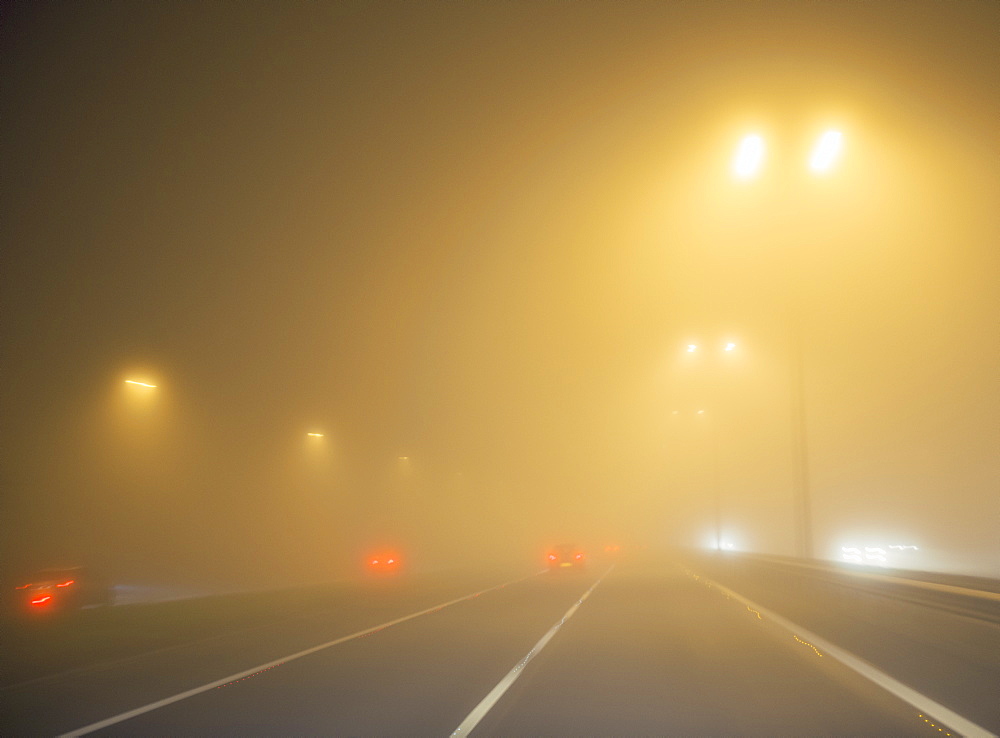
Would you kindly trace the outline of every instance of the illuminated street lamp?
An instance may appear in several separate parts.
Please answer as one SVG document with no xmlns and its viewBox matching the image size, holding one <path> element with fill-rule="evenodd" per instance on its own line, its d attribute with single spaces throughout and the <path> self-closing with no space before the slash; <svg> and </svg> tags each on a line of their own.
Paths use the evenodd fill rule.
<svg viewBox="0 0 1000 738">
<path fill-rule="evenodd" d="M 840 152 L 842 145 L 842 135 L 840 131 L 834 130 L 827 130 L 820 138 L 814 150 L 810 160 L 810 168 L 817 173 L 824 173 L 830 170 Z"/>
<path fill-rule="evenodd" d="M 790 367 L 794 463 L 793 474 L 793 487 L 795 522 L 796 554 L 804 559 L 813 557 L 812 524 L 807 445 L 801 320 L 796 298 L 793 293 L 790 297 L 791 344 Z M 816 174 L 826 174 L 834 167 L 843 147 L 843 136 L 840 130 L 826 130 L 820 137 L 809 160 L 809 168 Z M 763 142 L 755 143 L 759 136 L 749 135 L 740 142 L 734 162 L 734 170 L 740 178 L 746 179 L 756 172 L 762 160 L 764 147 Z"/>
<path fill-rule="evenodd" d="M 765 150 L 764 141 L 760 135 L 753 134 L 745 137 L 741 142 L 733 161 L 733 173 L 740 179 L 749 179 L 757 174 L 762 166 Z"/>
<path fill-rule="evenodd" d="M 126 383 L 135 386 L 140 386 L 146 388 L 157 388 L 157 385 L 136 380 L 127 379 L 123 381 Z"/>
</svg>

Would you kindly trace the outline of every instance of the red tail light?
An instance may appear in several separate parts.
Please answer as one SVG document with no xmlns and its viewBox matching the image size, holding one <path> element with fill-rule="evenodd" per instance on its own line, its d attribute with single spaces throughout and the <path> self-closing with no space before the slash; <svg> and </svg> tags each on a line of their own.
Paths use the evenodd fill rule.
<svg viewBox="0 0 1000 738">
<path fill-rule="evenodd" d="M 401 561 L 398 554 L 383 551 L 382 553 L 367 559 L 368 567 L 375 571 L 384 573 L 395 572 L 401 565 Z"/>
<path fill-rule="evenodd" d="M 557 558 L 556 554 L 550 553 L 547 558 L 551 561 L 555 561 Z"/>
<path fill-rule="evenodd" d="M 43 605 L 51 601 L 52 597 L 49 595 L 45 595 L 31 600 L 30 603 L 35 606 Z"/>
<path fill-rule="evenodd" d="M 75 583 L 75 580 L 69 580 L 62 583 L 59 583 L 55 586 L 60 587 L 64 587 L 69 586 Z"/>
<path fill-rule="evenodd" d="M 573 557 L 577 560 L 581 560 L 583 558 L 583 554 L 582 553 L 578 553 Z"/>
</svg>

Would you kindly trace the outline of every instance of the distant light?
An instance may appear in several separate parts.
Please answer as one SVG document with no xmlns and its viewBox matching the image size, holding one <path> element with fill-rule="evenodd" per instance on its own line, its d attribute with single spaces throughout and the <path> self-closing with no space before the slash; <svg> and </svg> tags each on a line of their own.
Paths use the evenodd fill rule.
<svg viewBox="0 0 1000 738">
<path fill-rule="evenodd" d="M 688 344 L 687 347 L 687 352 L 692 353 L 696 351 L 698 347 L 696 344 Z"/>
<path fill-rule="evenodd" d="M 157 385 L 147 383 L 139 381 L 133 380 L 125 380 L 125 383 L 136 385 L 149 388 L 156 388 Z"/>
<path fill-rule="evenodd" d="M 673 410 L 672 413 L 672 415 L 679 415 L 680 413 L 680 411 L 678 410 Z"/>
<path fill-rule="evenodd" d="M 76 581 L 71 579 L 61 583 L 59 583 L 55 586 L 60 587 L 64 587 L 69 586 L 75 583 L 75 582 Z"/>
<path fill-rule="evenodd" d="M 748 179 L 758 172 L 763 161 L 764 153 L 764 141 L 759 135 L 753 134 L 745 137 L 741 142 L 733 163 L 733 169 L 736 176 L 742 179 Z"/>
<path fill-rule="evenodd" d="M 702 415 L 705 414 L 706 411 L 704 410 L 698 410 L 697 413 L 698 415 Z"/>
<path fill-rule="evenodd" d="M 843 560 L 848 563 L 863 563 L 863 560 L 860 549 L 853 547 L 842 547 Z"/>
<path fill-rule="evenodd" d="M 52 600 L 52 596 L 46 595 L 41 597 L 31 600 L 31 605 L 41 605 Z"/>
<path fill-rule="evenodd" d="M 883 564 L 887 562 L 885 549 L 878 547 L 866 547 L 864 549 L 866 561 L 875 561 Z"/>
<path fill-rule="evenodd" d="M 841 149 L 842 143 L 842 135 L 840 131 L 830 130 L 824 133 L 820 138 L 813 152 L 810 162 L 810 168 L 816 172 L 824 172 L 830 169 Z"/>
<path fill-rule="evenodd" d="M 320 433 L 309 432 L 308 434 L 307 432 L 307 436 L 314 437 L 324 437 L 324 434 Z"/>
<path fill-rule="evenodd" d="M 400 461 L 408 461 L 410 457 L 406 456 L 401 456 L 397 458 Z"/>
<path fill-rule="evenodd" d="M 728 352 L 728 351 L 732 351 L 736 348 L 736 344 L 734 343 L 730 342 L 728 343 L 727 343 L 724 350 Z"/>
</svg>

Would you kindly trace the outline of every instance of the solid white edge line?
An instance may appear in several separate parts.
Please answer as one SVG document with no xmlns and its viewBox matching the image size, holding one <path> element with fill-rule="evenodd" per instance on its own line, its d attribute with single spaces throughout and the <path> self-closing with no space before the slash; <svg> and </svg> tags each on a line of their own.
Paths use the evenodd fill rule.
<svg viewBox="0 0 1000 738">
<path fill-rule="evenodd" d="M 404 622 L 445 608 L 458 603 L 501 588 L 527 580 L 544 572 L 544 570 L 522 578 L 499 584 L 393 620 L 292 654 L 251 668 L 177 694 L 119 714 L 60 735 L 59 738 L 75 738 L 130 719 L 260 672 L 357 638 L 368 635 Z"/>
<path fill-rule="evenodd" d="M 811 642 L 815 646 L 848 667 L 925 714 L 933 717 L 967 738 L 998 738 L 997 736 L 932 699 L 900 682 L 861 658 L 835 645 L 816 634 L 803 628 L 726 587 L 702 575 L 700 579 L 741 603 L 756 610 L 762 615 L 793 634 Z"/>
<path fill-rule="evenodd" d="M 563 625 L 576 611 L 614 567 L 613 563 L 594 583 L 567 611 L 560 620 L 551 627 L 520 662 L 516 664 L 480 702 L 459 725 L 450 736 L 461 736 L 468 735 L 494 706 L 521 674 L 527 665 L 548 643 Z"/>
</svg>

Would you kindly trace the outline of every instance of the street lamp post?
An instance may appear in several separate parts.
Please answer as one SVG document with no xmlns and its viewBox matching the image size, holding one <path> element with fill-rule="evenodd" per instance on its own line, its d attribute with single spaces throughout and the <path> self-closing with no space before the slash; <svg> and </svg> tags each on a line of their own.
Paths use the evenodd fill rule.
<svg viewBox="0 0 1000 738">
<path fill-rule="evenodd" d="M 806 412 L 801 322 L 800 313 L 797 308 L 797 301 L 793 300 L 793 308 L 791 312 L 791 333 L 790 370 L 793 449 L 793 511 L 795 526 L 795 554 L 800 558 L 813 558 L 812 518 L 807 437 Z"/>
<path fill-rule="evenodd" d="M 717 430 L 714 425 L 712 416 L 704 409 L 699 409 L 693 413 L 696 418 L 705 418 L 704 432 L 708 438 L 708 446 L 712 471 L 712 486 L 715 548 L 722 550 L 722 506 L 721 502 L 722 488 L 720 447 Z M 681 417 L 683 413 L 679 410 L 673 410 L 671 414 L 675 417 Z"/>
<path fill-rule="evenodd" d="M 713 493 L 714 501 L 714 523 L 716 548 L 722 551 L 722 487 L 720 431 L 717 412 L 709 413 L 704 409 L 700 409 L 695 412 L 696 418 L 703 418 L 705 422 L 705 430 L 708 437 L 709 451 L 711 456 Z M 703 353 L 703 347 L 696 343 L 690 343 L 685 345 L 685 352 L 690 354 Z M 721 351 L 725 354 L 731 354 L 737 349 L 737 344 L 731 340 L 722 344 Z M 718 403 L 718 395 L 716 391 L 714 400 Z M 674 410 L 673 415 L 679 415 L 680 411 Z"/>
<path fill-rule="evenodd" d="M 798 297 L 790 286 L 789 312 L 790 330 L 790 371 L 793 471 L 793 510 L 795 537 L 795 554 L 801 558 L 812 558 L 814 554 L 810 482 L 808 455 L 804 371 L 801 319 Z M 763 167 L 765 148 L 760 135 L 752 134 L 742 140 L 733 161 L 733 173 L 738 179 L 747 180 L 756 176 Z M 825 175 L 832 169 L 841 152 L 843 135 L 839 130 L 828 130 L 821 135 L 809 159 L 809 167 L 815 175 Z"/>
</svg>

